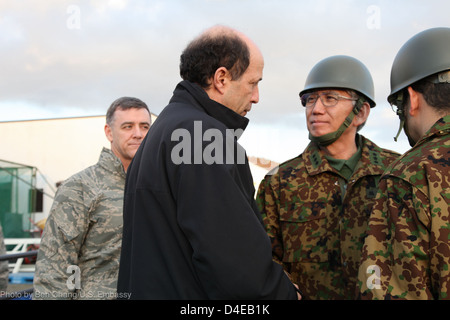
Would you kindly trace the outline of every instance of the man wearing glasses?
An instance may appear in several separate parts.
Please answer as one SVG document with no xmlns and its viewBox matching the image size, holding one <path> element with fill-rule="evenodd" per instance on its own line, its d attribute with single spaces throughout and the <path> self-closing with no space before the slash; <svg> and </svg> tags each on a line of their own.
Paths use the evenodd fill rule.
<svg viewBox="0 0 450 320">
<path fill-rule="evenodd" d="M 450 160 L 450 28 L 433 28 L 419 33 L 406 42 L 402 47 L 394 60 L 391 72 L 391 93 L 387 99 L 396 109 L 401 121 L 399 135 L 403 127 L 412 148 L 403 155 L 382 177 L 379 184 L 380 189 L 369 223 L 368 235 L 363 248 L 361 267 L 359 271 L 361 299 L 450 299 L 450 178 L 449 174 Z M 374 273 L 366 272 L 369 267 Z"/>
<path fill-rule="evenodd" d="M 268 234 L 272 241 L 273 258 L 282 264 L 291 277 L 293 282 L 298 284 L 304 299 L 354 299 L 361 250 L 369 216 L 377 190 L 378 180 L 385 169 L 399 155 L 391 151 L 382 149 L 369 140 L 357 133 L 364 125 L 369 115 L 371 107 L 375 107 L 373 81 L 369 71 L 359 60 L 346 56 L 332 56 L 317 63 L 308 75 L 304 90 L 300 92 L 301 103 L 305 108 L 310 142 L 305 151 L 296 158 L 286 161 L 264 178 L 258 190 L 257 202 L 262 212 Z"/>
</svg>

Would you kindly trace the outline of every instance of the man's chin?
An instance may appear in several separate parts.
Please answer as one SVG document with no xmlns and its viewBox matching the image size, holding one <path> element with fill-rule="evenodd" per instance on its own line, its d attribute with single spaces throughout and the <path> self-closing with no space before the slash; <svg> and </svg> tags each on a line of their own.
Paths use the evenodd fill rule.
<svg viewBox="0 0 450 320">
<path fill-rule="evenodd" d="M 129 147 L 127 154 L 131 159 L 134 157 L 139 148 L 139 146 L 136 147 L 130 148 Z"/>
</svg>

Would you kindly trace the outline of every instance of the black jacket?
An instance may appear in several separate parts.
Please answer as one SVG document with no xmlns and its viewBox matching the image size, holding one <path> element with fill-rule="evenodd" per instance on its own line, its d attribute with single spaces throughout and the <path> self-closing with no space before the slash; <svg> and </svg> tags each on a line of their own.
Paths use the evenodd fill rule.
<svg viewBox="0 0 450 320">
<path fill-rule="evenodd" d="M 195 84 L 183 80 L 176 88 L 169 104 L 161 113 L 150 129 L 128 170 L 125 190 L 123 239 L 118 284 L 118 297 L 131 293 L 131 299 L 296 299 L 295 289 L 279 265 L 272 261 L 271 245 L 254 200 L 254 190 L 252 178 L 245 152 L 235 139 L 228 140 L 230 133 L 241 133 L 248 123 L 247 119 L 209 98 L 205 91 Z M 230 159 L 230 142 L 235 151 Z M 223 142 L 217 133 L 222 133 Z M 221 144 L 224 148 L 213 148 Z"/>
</svg>

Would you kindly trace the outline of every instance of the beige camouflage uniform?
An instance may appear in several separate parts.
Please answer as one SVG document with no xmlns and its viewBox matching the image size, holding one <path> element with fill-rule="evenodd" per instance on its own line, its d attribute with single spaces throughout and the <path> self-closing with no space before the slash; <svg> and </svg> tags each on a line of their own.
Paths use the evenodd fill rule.
<svg viewBox="0 0 450 320">
<path fill-rule="evenodd" d="M 34 286 L 34 299 L 94 299 L 115 298 L 118 274 L 122 235 L 123 217 L 122 219 L 124 185 L 126 176 L 121 161 L 108 149 L 104 148 L 97 164 L 86 169 L 68 179 L 59 187 L 44 230 L 37 259 Z M 81 272 L 81 289 L 77 289 L 76 269 L 67 269 L 71 266 L 77 266 Z"/>
<path fill-rule="evenodd" d="M 450 115 L 440 119 L 415 146 L 401 157 L 385 174 L 380 181 L 380 189 L 375 207 L 370 219 L 368 234 L 363 250 L 361 267 L 359 273 L 359 285 L 362 299 L 450 299 L 450 119 Z"/>
<path fill-rule="evenodd" d="M 269 173 L 261 183 L 258 192 L 257 201 L 263 216 L 268 234 L 272 241 L 274 259 L 282 264 L 307 299 L 354 299 L 361 250 L 371 208 L 377 192 L 377 185 L 379 178 L 389 163 L 398 157 L 396 153 L 380 148 L 362 136 L 356 135 L 363 152 L 349 181 L 344 178 L 331 166 L 315 143 L 311 142 L 301 155 L 280 165 L 277 172 L 273 174 Z"/>
<path fill-rule="evenodd" d="M 0 261 L 0 296 L 5 291 L 6 291 L 8 284 L 9 271 L 8 270 L 8 261 Z M 4 238 L 2 228 L 0 224 L 0 255 L 5 255 L 6 253 L 6 248 L 4 242 Z"/>
</svg>

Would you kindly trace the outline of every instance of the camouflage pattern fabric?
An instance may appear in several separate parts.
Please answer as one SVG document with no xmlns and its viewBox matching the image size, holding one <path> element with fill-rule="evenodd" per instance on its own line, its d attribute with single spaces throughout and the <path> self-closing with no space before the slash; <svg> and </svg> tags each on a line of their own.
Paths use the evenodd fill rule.
<svg viewBox="0 0 450 320">
<path fill-rule="evenodd" d="M 416 145 L 402 156 L 383 176 L 380 181 L 380 191 L 377 196 L 376 204 L 370 218 L 368 233 L 363 250 L 358 286 L 362 299 L 450 299 L 450 178 L 449 174 L 450 162 L 450 116 L 446 116 L 438 121 Z"/>
<path fill-rule="evenodd" d="M 8 261 L 0 261 L 0 296 L 5 291 L 6 291 L 8 284 L 9 271 L 8 270 Z M 3 255 L 7 253 L 6 251 L 6 247 L 4 243 L 4 238 L 2 228 L 0 224 L 0 255 Z"/>
<path fill-rule="evenodd" d="M 389 164 L 400 155 L 380 148 L 363 136 L 357 135 L 362 154 L 353 174 L 348 181 L 333 168 L 315 143 L 311 142 L 301 155 L 280 165 L 274 172 L 270 172 L 262 181 L 258 191 L 257 202 L 262 213 L 268 234 L 272 241 L 273 255 L 275 260 L 282 264 L 291 277 L 293 282 L 298 284 L 306 299 L 354 299 L 361 251 L 371 207 L 377 192 L 377 186 L 379 178 Z"/>
<path fill-rule="evenodd" d="M 123 219 L 122 215 L 124 187 L 126 177 L 121 161 L 108 149 L 104 148 L 97 164 L 86 169 L 66 180 L 59 188 L 55 197 L 43 234 L 36 264 L 36 269 L 34 285 L 34 299 L 104 299 L 115 298 L 118 274 L 122 235 Z M 80 272 L 81 277 L 78 285 L 76 279 L 76 267 Z"/>
</svg>

